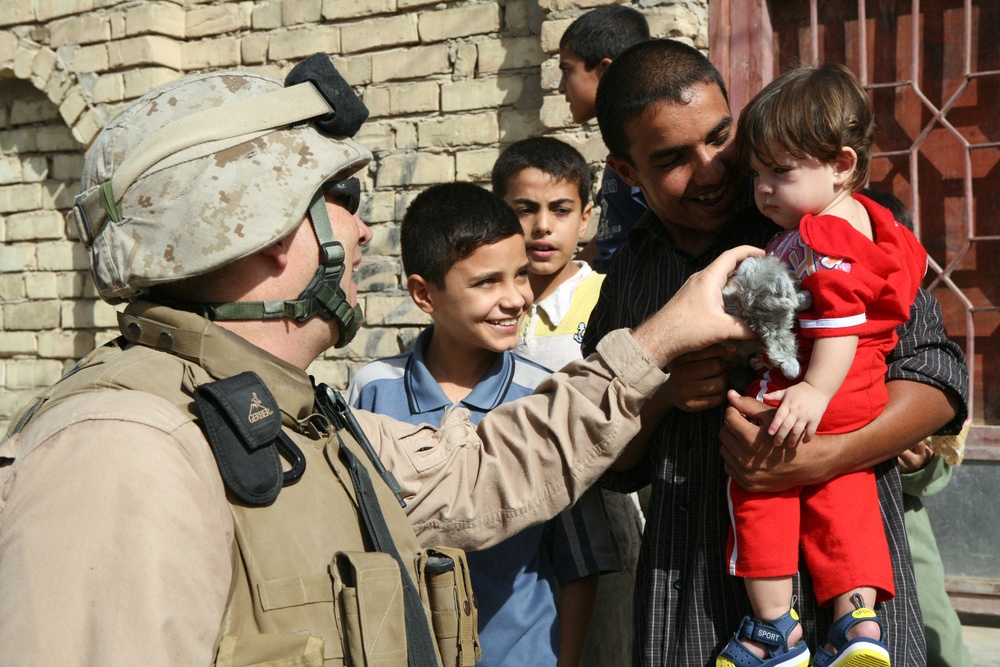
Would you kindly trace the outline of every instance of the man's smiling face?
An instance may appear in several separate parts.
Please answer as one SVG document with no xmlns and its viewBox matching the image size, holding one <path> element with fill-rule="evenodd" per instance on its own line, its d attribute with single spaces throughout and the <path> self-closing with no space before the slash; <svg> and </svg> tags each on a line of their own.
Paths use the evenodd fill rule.
<svg viewBox="0 0 1000 667">
<path fill-rule="evenodd" d="M 697 254 L 709 243 L 731 215 L 741 180 L 732 143 L 735 126 L 726 100 L 717 84 L 699 83 L 688 90 L 685 103 L 661 102 L 650 107 L 642 115 L 627 122 L 625 128 L 629 143 L 631 162 L 610 155 L 609 163 L 629 184 L 640 188 L 650 208 L 660 219 L 680 247 L 691 254 Z"/>
</svg>

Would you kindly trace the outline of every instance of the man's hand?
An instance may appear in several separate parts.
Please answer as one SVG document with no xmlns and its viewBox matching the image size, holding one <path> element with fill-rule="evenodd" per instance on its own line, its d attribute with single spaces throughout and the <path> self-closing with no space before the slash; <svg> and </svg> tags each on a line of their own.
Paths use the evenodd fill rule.
<svg viewBox="0 0 1000 667">
<path fill-rule="evenodd" d="M 734 391 L 729 391 L 727 397 L 731 405 L 726 411 L 723 427 L 720 433 L 721 450 L 727 474 L 748 491 L 781 491 L 802 484 L 815 483 L 833 477 L 833 466 L 826 462 L 827 449 L 819 445 L 824 441 L 818 437 L 808 448 L 792 448 L 776 446 L 768 430 L 777 409 L 752 398 L 743 396 Z M 808 449 L 809 456 L 800 455 L 803 449 Z"/>
<path fill-rule="evenodd" d="M 703 349 L 725 340 L 749 339 L 757 336 L 739 319 L 724 312 L 722 290 L 730 275 L 742 260 L 752 256 L 763 256 L 763 250 L 749 246 L 742 246 L 724 252 L 705 269 L 691 276 L 666 304 L 648 320 L 634 330 L 634 338 L 653 363 L 662 368 L 685 353 Z"/>
<path fill-rule="evenodd" d="M 691 412 L 698 412 L 720 405 L 724 399 L 729 386 L 728 367 L 728 358 L 736 351 L 733 347 L 720 344 L 711 346 L 706 349 L 681 355 L 668 365 L 666 369 L 669 374 L 662 391 L 670 408 Z"/>
</svg>

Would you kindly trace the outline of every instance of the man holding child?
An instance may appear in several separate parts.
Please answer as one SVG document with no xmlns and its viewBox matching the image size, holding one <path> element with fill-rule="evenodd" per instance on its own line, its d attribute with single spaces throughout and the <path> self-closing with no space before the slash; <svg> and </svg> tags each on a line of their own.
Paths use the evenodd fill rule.
<svg viewBox="0 0 1000 667">
<path fill-rule="evenodd" d="M 621 458 L 605 482 L 623 490 L 654 484 L 636 583 L 636 665 L 709 665 L 749 609 L 741 581 L 728 576 L 721 565 L 729 524 L 724 495 L 725 472 L 748 490 L 780 490 L 886 461 L 937 429 L 956 431 L 965 419 L 965 370 L 961 354 L 946 340 L 933 299 L 923 291 L 889 362 L 889 405 L 873 423 L 853 433 L 821 437 L 793 451 L 773 448 L 766 430 L 769 408 L 728 391 L 726 350 L 716 345 L 674 360 L 656 406 L 663 420 L 642 434 L 650 441 L 646 456 Z M 616 59 L 602 76 L 597 95 L 597 116 L 612 166 L 630 185 L 639 187 L 650 209 L 615 256 L 584 339 L 585 355 L 613 328 L 639 325 L 682 286 L 686 278 L 729 248 L 741 244 L 763 245 L 779 230 L 752 208 L 740 211 L 748 203 L 745 170 L 735 163 L 732 143 L 735 128 L 720 75 L 699 51 L 675 41 L 658 40 L 634 46 Z M 890 629 L 889 650 L 894 665 L 922 665 L 924 648 L 902 520 L 899 483 L 893 461 L 878 466 L 879 491 L 895 572 L 896 599 L 879 610 Z M 830 621 L 829 612 L 816 607 L 807 584 L 797 586 L 806 642 L 821 645 Z"/>
</svg>

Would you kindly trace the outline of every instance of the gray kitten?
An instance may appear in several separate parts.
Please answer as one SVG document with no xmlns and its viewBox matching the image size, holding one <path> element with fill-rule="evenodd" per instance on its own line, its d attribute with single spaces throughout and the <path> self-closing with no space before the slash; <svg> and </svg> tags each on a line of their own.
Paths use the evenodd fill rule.
<svg viewBox="0 0 1000 667">
<path fill-rule="evenodd" d="M 744 354 L 754 354 L 762 348 L 773 365 L 779 369 L 787 379 L 795 379 L 801 374 L 801 368 L 797 358 L 798 346 L 793 327 L 797 313 L 811 306 L 812 298 L 809 292 L 801 289 L 798 281 L 794 279 L 782 261 L 776 257 L 767 256 L 748 258 L 742 262 L 723 290 L 725 312 L 743 318 L 751 330 L 758 334 L 760 341 L 744 341 L 737 344 Z"/>
</svg>

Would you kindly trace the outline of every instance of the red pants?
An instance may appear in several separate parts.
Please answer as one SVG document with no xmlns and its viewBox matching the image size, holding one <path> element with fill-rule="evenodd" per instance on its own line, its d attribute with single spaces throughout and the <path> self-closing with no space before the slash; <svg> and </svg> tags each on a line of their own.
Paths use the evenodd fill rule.
<svg viewBox="0 0 1000 667">
<path fill-rule="evenodd" d="M 875 587 L 879 601 L 894 597 L 892 568 L 879 506 L 874 471 L 868 470 L 839 476 L 823 484 L 795 487 L 781 493 L 750 493 L 730 479 L 727 483 L 727 493 L 733 525 L 726 548 L 729 574 L 746 578 L 766 578 L 790 576 L 798 571 L 800 543 L 813 582 L 818 603 L 826 606 L 835 597 L 860 586 Z"/>
</svg>

